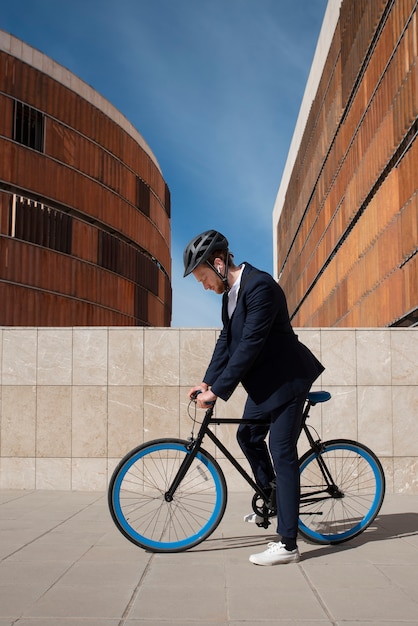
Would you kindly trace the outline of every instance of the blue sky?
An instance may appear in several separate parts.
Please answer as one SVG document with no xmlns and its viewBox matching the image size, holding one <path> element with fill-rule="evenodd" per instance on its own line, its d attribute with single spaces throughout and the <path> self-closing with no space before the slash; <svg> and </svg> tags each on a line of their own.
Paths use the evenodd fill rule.
<svg viewBox="0 0 418 626">
<path fill-rule="evenodd" d="M 172 243 L 173 327 L 220 327 L 220 299 L 215 293 L 203 291 L 192 277 L 183 280 L 182 250 L 193 236 L 209 228 L 220 230 L 228 237 L 236 262 L 247 261 L 269 272 L 273 272 L 272 212 L 328 0 L 20 0 L 16 2 L 3 2 L 0 14 L 0 28 L 20 38 L 66 67 L 99 92 L 124 114 L 143 136 L 156 156 L 171 192 L 172 210 Z"/>
</svg>

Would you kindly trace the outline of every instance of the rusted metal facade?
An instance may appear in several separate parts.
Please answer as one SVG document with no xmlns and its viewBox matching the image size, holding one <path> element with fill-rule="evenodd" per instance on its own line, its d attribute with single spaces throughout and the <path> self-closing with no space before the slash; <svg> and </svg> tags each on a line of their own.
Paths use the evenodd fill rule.
<svg viewBox="0 0 418 626">
<path fill-rule="evenodd" d="M 417 18 L 417 0 L 342 0 L 339 16 L 318 87 L 310 109 L 275 228 L 277 255 L 276 274 L 287 295 L 293 325 L 300 327 L 357 327 L 410 326 L 418 324 L 418 211 L 417 190 L 418 170 L 417 115 L 418 111 Z"/>
<path fill-rule="evenodd" d="M 170 326 L 171 318 L 170 196 L 156 159 L 141 137 L 123 116 L 91 88 L 43 55 L 3 32 L 0 42 L 11 41 L 11 47 L 0 46 L 0 326 L 135 326 Z M 59 81 L 59 70 L 67 77 L 66 81 Z M 42 66 L 55 68 L 55 71 L 43 71 Z"/>
</svg>

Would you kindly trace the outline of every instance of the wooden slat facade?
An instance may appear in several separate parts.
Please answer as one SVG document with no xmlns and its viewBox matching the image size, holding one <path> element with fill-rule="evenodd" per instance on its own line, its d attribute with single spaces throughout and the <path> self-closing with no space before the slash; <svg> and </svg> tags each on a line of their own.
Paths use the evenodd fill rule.
<svg viewBox="0 0 418 626">
<path fill-rule="evenodd" d="M 33 326 L 124 325 L 170 326 L 171 315 L 170 193 L 154 158 L 130 134 L 90 101 L 47 74 L 0 49 L 0 325 Z M 41 125 L 35 139 L 31 139 L 34 125 Z"/>
<path fill-rule="evenodd" d="M 277 275 L 287 295 L 293 325 L 300 327 L 330 326 L 365 327 L 400 325 L 418 322 L 418 215 L 417 196 L 418 166 L 417 123 L 418 105 L 417 4 L 415 0 L 342 0 L 339 19 L 316 95 L 311 108 L 290 179 L 277 227 Z"/>
</svg>

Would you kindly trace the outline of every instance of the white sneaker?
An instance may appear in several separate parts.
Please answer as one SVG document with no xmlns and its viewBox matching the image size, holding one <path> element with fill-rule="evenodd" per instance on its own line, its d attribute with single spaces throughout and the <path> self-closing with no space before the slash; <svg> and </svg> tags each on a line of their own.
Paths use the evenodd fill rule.
<svg viewBox="0 0 418 626">
<path fill-rule="evenodd" d="M 243 519 L 245 523 L 261 523 L 264 521 L 263 517 L 260 516 L 255 513 L 251 513 L 246 515 L 245 515 Z"/>
<path fill-rule="evenodd" d="M 286 550 L 285 545 L 280 542 L 272 542 L 268 543 L 267 550 L 258 554 L 254 554 L 249 557 L 250 562 L 257 565 L 271 565 L 291 563 L 296 563 L 300 561 L 300 555 L 297 548 L 291 551 Z"/>
</svg>

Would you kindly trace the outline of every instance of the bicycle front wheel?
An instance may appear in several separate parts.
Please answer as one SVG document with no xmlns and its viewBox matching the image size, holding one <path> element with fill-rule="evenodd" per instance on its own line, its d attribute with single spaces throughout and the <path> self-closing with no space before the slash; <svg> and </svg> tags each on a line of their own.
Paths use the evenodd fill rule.
<svg viewBox="0 0 418 626">
<path fill-rule="evenodd" d="M 311 450 L 305 453 L 300 460 L 301 496 L 300 504 L 299 533 L 307 539 L 322 544 L 337 544 L 351 539 L 363 532 L 373 522 L 381 507 L 385 492 L 385 477 L 380 461 L 370 449 L 355 441 L 342 439 L 324 442 L 320 454 Z"/>
<path fill-rule="evenodd" d="M 145 549 L 155 552 L 178 552 L 186 550 L 202 542 L 216 529 L 222 518 L 226 507 L 227 497 L 227 489 L 224 476 L 218 464 L 210 454 L 203 450 L 199 450 L 186 475 L 175 492 L 172 501 L 166 501 L 165 495 L 172 483 L 182 462 L 189 453 L 186 441 L 178 439 L 161 439 L 146 443 L 134 449 L 123 458 L 115 470 L 110 481 L 108 495 L 109 508 L 114 522 L 123 535 L 133 543 Z"/>
</svg>

